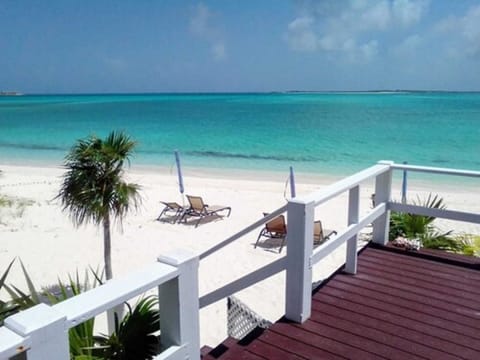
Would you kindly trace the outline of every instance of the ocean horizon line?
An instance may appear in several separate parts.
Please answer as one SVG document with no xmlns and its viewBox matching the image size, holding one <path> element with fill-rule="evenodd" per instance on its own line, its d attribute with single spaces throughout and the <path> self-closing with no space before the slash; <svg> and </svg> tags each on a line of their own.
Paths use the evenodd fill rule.
<svg viewBox="0 0 480 360">
<path fill-rule="evenodd" d="M 378 89 L 356 90 L 309 90 L 291 89 L 289 90 L 252 91 L 144 91 L 135 91 L 129 92 L 125 91 L 117 92 L 33 92 L 11 91 L 0 91 L 0 97 L 45 96 L 107 96 L 112 95 L 116 96 L 129 95 L 217 95 L 249 95 L 290 94 L 366 94 L 370 93 L 374 94 L 383 93 L 400 94 L 404 93 L 408 94 L 423 93 L 456 93 L 461 94 L 476 93 L 480 93 L 480 90 L 458 90 L 436 89 Z M 16 93 L 11 95 L 6 93 Z"/>
</svg>

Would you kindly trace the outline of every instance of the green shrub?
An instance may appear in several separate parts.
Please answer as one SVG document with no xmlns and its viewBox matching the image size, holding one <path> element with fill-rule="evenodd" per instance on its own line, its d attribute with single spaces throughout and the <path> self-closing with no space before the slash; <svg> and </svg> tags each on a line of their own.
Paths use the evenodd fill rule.
<svg viewBox="0 0 480 360">
<path fill-rule="evenodd" d="M 0 279 L 0 290 L 3 286 L 10 296 L 11 300 L 7 302 L 0 302 L 0 325 L 2 325 L 4 319 L 13 314 L 20 311 L 34 306 L 40 303 L 55 304 L 77 295 L 102 283 L 101 280 L 102 275 L 98 276 L 98 272 L 91 269 L 94 279 L 91 283 L 89 279 L 87 270 L 85 273 L 85 280 L 81 282 L 77 271 L 75 278 L 69 275 L 69 282 L 66 284 L 59 280 L 57 285 L 39 291 L 34 285 L 31 278 L 22 262 L 20 262 L 26 283 L 29 290 L 29 294 L 14 285 L 7 285 L 5 281 L 9 271 L 15 260 L 14 258 Z M 91 348 L 94 344 L 94 317 L 70 329 L 69 334 L 70 354 L 73 359 L 95 360 L 91 352 Z"/>
<path fill-rule="evenodd" d="M 480 257 L 480 235 L 478 235 L 462 233 L 455 236 L 455 241 L 457 241 L 460 245 L 461 243 L 461 251 L 459 251 L 465 255 L 474 256 Z"/>
<path fill-rule="evenodd" d="M 434 224 L 435 217 L 398 212 L 392 212 L 390 218 L 390 230 L 389 237 L 391 241 L 400 236 L 412 239 L 418 238 L 421 241 L 422 247 L 426 248 L 444 250 L 467 255 L 480 255 L 480 236 L 468 234 L 464 234 L 452 236 L 452 231 L 440 232 Z M 413 203 L 413 205 L 437 209 L 446 209 L 443 199 L 437 195 L 433 196 L 430 193 L 427 198 L 423 201 L 418 198 Z"/>
<path fill-rule="evenodd" d="M 422 247 L 439 249 L 457 251 L 457 244 L 448 236 L 452 233 L 449 231 L 441 234 L 433 224 L 435 217 L 399 212 L 392 212 L 390 218 L 390 231 L 389 236 L 392 241 L 395 237 L 402 236 L 411 239 L 417 238 L 421 241 Z M 417 197 L 417 200 L 412 202 L 413 205 L 436 209 L 445 209 L 446 207 L 442 198 L 437 195 L 433 196 L 430 193 L 424 201 Z"/>
<path fill-rule="evenodd" d="M 157 308 L 158 302 L 156 297 L 150 296 L 140 300 L 132 311 L 131 307 L 127 304 L 129 311 L 120 323 L 116 322 L 116 328 L 114 333 L 109 336 L 103 335 L 95 337 L 96 342 L 96 346 L 93 350 L 94 355 L 107 360 L 141 360 L 152 359 L 159 351 L 159 341 L 155 333 L 158 332 L 160 324 L 159 313 Z"/>
<path fill-rule="evenodd" d="M 147 297 L 139 301 L 133 310 L 126 302 L 129 311 L 120 323 L 116 322 L 116 331 L 111 335 L 94 336 L 94 318 L 85 321 L 69 330 L 70 357 L 74 360 L 98 360 L 102 359 L 117 360 L 131 360 L 152 359 L 159 351 L 159 341 L 155 333 L 159 331 L 159 322 L 158 301 L 156 297 Z M 93 280 L 90 280 L 86 270 L 83 283 L 80 279 L 78 272 L 75 277 L 69 276 L 69 282 L 65 283 L 59 280 L 57 285 L 37 290 L 32 281 L 24 265 L 20 262 L 29 293 L 25 292 L 15 285 L 6 285 L 6 279 L 11 268 L 15 261 L 14 258 L 0 278 L 0 289 L 4 288 L 12 299 L 4 302 L 0 300 L 0 327 L 5 318 L 17 312 L 41 303 L 55 304 L 77 295 L 98 285 L 102 285 L 103 273 L 99 275 L 98 271 L 90 270 L 93 275 Z"/>
</svg>

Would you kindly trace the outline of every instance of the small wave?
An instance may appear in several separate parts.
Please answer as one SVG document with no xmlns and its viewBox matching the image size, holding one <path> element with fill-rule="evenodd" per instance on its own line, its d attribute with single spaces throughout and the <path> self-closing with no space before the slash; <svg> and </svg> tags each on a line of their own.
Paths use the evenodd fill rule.
<svg viewBox="0 0 480 360">
<path fill-rule="evenodd" d="M 58 146 L 48 145 L 34 144 L 30 144 L 26 145 L 26 144 L 5 143 L 4 143 L 0 143 L 0 147 L 5 148 L 21 149 L 30 150 L 59 150 L 64 151 L 68 149 L 63 147 Z"/>
<path fill-rule="evenodd" d="M 196 156 L 201 156 L 223 158 L 233 158 L 253 160 L 286 161 L 295 161 L 310 162 L 319 161 L 319 159 L 308 157 L 294 157 L 284 156 L 268 155 L 248 154 L 230 153 L 226 152 L 208 151 L 192 151 L 187 153 L 187 155 Z"/>
<path fill-rule="evenodd" d="M 451 161 L 444 159 L 435 159 L 431 161 L 434 163 L 443 164 L 449 163 Z"/>
</svg>

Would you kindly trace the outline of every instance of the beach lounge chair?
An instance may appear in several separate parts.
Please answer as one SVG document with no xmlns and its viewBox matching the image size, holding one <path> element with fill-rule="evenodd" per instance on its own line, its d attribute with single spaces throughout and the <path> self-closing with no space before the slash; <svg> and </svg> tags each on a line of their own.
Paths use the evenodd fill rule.
<svg viewBox="0 0 480 360">
<path fill-rule="evenodd" d="M 161 221 L 162 216 L 167 215 L 172 219 L 172 223 L 174 223 L 182 216 L 185 209 L 184 207 L 175 202 L 165 202 L 161 201 L 161 203 L 165 206 L 157 218 L 158 221 Z"/>
<path fill-rule="evenodd" d="M 262 229 L 257 238 L 254 248 L 256 248 L 261 238 L 281 239 L 281 245 L 279 250 L 279 254 L 280 253 L 284 245 L 287 233 L 287 227 L 284 215 L 281 215 L 271 220 L 266 223 L 264 228 Z M 268 215 L 268 213 L 264 213 L 264 217 Z"/>
<path fill-rule="evenodd" d="M 206 217 L 213 216 L 221 217 L 230 216 L 231 212 L 231 207 L 226 206 L 214 205 L 210 206 L 204 203 L 203 199 L 198 196 L 194 196 L 186 195 L 190 205 L 190 207 L 185 210 L 180 220 L 186 221 L 186 216 L 195 217 L 199 217 L 194 227 L 197 227 L 202 219 Z M 226 211 L 226 215 L 222 213 Z"/>
<path fill-rule="evenodd" d="M 337 231 L 333 230 L 329 231 L 327 235 L 324 234 L 322 223 L 320 220 L 318 220 L 314 222 L 314 245 L 319 245 L 328 240 L 332 235 L 336 235 Z"/>
<path fill-rule="evenodd" d="M 285 244 L 286 237 L 287 233 L 287 226 L 284 215 L 280 215 L 265 224 L 265 227 L 261 231 L 259 235 L 255 244 L 254 248 L 256 248 L 259 242 L 262 237 L 269 238 L 274 238 L 281 239 L 281 244 L 279 249 L 279 253 L 281 252 Z M 314 237 L 313 241 L 314 245 L 318 245 L 328 240 L 332 235 L 336 235 L 338 233 L 334 230 L 331 231 L 325 236 L 321 220 L 314 221 Z M 264 217 L 268 215 L 268 213 L 264 213 Z"/>
</svg>

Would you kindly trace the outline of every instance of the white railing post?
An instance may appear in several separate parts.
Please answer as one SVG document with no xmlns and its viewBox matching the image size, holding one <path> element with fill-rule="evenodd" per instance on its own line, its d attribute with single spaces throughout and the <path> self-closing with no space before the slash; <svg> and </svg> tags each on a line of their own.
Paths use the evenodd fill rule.
<svg viewBox="0 0 480 360">
<path fill-rule="evenodd" d="M 352 274 L 356 274 L 357 270 L 357 253 L 358 233 L 357 233 L 349 239 L 347 241 L 346 257 L 345 272 Z M 359 187 L 358 185 L 349 190 L 349 198 L 348 221 L 348 225 L 357 224 L 359 220 Z"/>
<path fill-rule="evenodd" d="M 27 360 L 42 360 L 46 359 L 53 360 L 64 360 L 70 358 L 69 347 L 68 330 L 66 326 L 66 317 L 51 307 L 44 304 L 40 304 L 11 316 L 5 320 L 4 324 L 7 328 L 21 336 L 30 338 L 31 346 L 27 351 Z"/>
<path fill-rule="evenodd" d="M 286 292 L 286 318 L 299 323 L 302 323 L 310 317 L 311 311 L 312 279 L 312 271 L 311 258 L 313 247 L 314 202 L 305 203 L 298 199 L 293 199 L 288 202 L 287 209 L 288 218 L 287 239 Z"/>
<path fill-rule="evenodd" d="M 159 286 L 159 304 L 161 336 L 160 336 L 162 347 L 165 348 L 172 346 L 181 346 L 187 348 L 188 359 L 200 359 L 199 301 L 198 282 L 198 271 L 199 261 L 198 257 L 187 251 L 181 250 L 176 251 L 159 257 L 158 260 L 163 263 L 177 267 L 179 271 L 179 276 Z"/>
<path fill-rule="evenodd" d="M 376 175 L 375 188 L 375 204 L 377 205 L 381 203 L 388 203 L 391 198 L 392 170 L 391 166 L 389 170 L 377 176 Z M 379 244 L 384 245 L 388 242 L 389 238 L 389 229 L 390 211 L 386 209 L 385 213 L 373 222 L 373 242 Z M 393 162 L 389 161 L 382 161 L 378 164 L 385 165 L 393 166 Z"/>
</svg>

